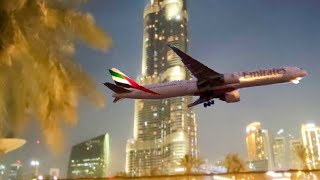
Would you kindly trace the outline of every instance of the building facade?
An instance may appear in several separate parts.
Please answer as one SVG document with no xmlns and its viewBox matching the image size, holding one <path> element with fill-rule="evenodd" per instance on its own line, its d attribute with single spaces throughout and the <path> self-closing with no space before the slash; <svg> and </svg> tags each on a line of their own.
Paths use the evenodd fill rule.
<svg viewBox="0 0 320 180">
<path fill-rule="evenodd" d="M 303 168 L 302 161 L 298 154 L 297 149 L 303 147 L 303 144 L 301 140 L 299 139 L 290 139 L 289 142 L 289 152 L 290 150 L 289 156 L 290 154 L 289 161 L 289 165 L 290 169 L 299 169 Z"/>
<path fill-rule="evenodd" d="M 273 140 L 272 148 L 273 152 L 273 156 L 274 168 L 277 170 L 283 170 L 287 169 L 287 159 L 286 142 L 286 138 L 283 136 L 276 136 Z"/>
<path fill-rule="evenodd" d="M 307 160 L 309 168 L 314 169 L 319 169 L 320 167 L 320 127 L 317 126 L 313 124 L 306 124 L 302 125 L 301 129 L 303 144 L 306 149 L 307 155 Z"/>
<path fill-rule="evenodd" d="M 110 161 L 109 134 L 105 134 L 83 142 L 73 146 L 71 152 L 69 161 L 67 177 L 72 179 L 75 178 L 95 178 L 108 177 L 110 174 Z"/>
<path fill-rule="evenodd" d="M 192 108 L 187 108 L 187 105 L 192 102 L 192 97 L 178 97 L 174 98 L 161 100 L 135 100 L 134 134 L 132 139 L 128 140 L 126 152 L 127 156 L 126 163 L 126 172 L 131 176 L 139 176 L 152 174 L 152 172 L 157 172 L 163 174 L 173 174 L 177 165 L 175 163 L 187 153 L 195 157 L 197 156 L 197 127 L 194 113 Z M 190 71 L 186 70 L 181 60 L 166 44 L 173 45 L 186 52 L 188 48 L 188 33 L 187 29 L 188 23 L 188 15 L 185 0 L 152 0 L 150 5 L 147 5 L 144 11 L 144 26 L 143 39 L 142 62 L 142 73 L 138 80 L 140 84 L 145 85 L 153 83 L 174 81 L 191 79 Z"/>
<path fill-rule="evenodd" d="M 268 131 L 261 128 L 261 126 L 260 122 L 253 122 L 247 126 L 246 131 L 247 132 L 246 139 L 247 150 L 248 154 L 249 164 L 251 164 L 251 170 L 262 171 L 272 168 L 272 158 L 270 148 L 269 138 Z"/>
<path fill-rule="evenodd" d="M 10 165 L 8 175 L 8 180 L 22 180 L 22 165 L 19 163 L 14 163 Z"/>
</svg>

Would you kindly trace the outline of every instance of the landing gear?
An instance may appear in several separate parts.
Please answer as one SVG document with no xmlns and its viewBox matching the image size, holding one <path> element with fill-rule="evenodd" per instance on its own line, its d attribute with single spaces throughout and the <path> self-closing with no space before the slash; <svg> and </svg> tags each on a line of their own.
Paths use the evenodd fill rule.
<svg viewBox="0 0 320 180">
<path fill-rule="evenodd" d="M 212 101 L 208 101 L 203 104 L 205 108 L 208 106 L 210 106 L 214 104 L 214 100 L 210 100 Z"/>
</svg>

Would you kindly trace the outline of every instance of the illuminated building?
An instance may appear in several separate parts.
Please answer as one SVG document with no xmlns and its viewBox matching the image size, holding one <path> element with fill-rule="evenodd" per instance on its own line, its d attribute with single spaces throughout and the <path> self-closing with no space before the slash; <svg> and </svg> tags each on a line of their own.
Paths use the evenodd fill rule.
<svg viewBox="0 0 320 180">
<path fill-rule="evenodd" d="M 176 97 L 176 98 L 157 100 L 135 100 L 134 132 L 133 139 L 128 140 L 127 144 L 126 171 L 130 176 L 140 176 L 150 174 L 153 169 L 161 169 L 161 174 L 173 174 L 175 167 L 173 162 L 187 154 L 197 157 L 197 127 L 194 113 L 192 108 L 187 108 L 187 104 L 192 103 L 192 97 Z M 154 0 L 144 9 L 144 28 L 142 58 L 142 75 L 138 78 L 138 82 L 143 85 L 160 82 L 168 82 L 176 80 L 180 80 L 191 79 L 190 71 L 186 70 L 181 60 L 166 44 L 174 45 L 184 51 L 187 51 L 188 39 L 188 33 L 187 29 L 188 21 L 188 17 L 185 0 Z"/>
<path fill-rule="evenodd" d="M 68 172 L 67 176 L 72 179 L 75 178 L 93 178 L 108 177 L 110 174 L 110 161 L 109 138 L 109 134 L 104 134 L 102 135 L 73 146 L 71 151 L 68 168 Z"/>
<path fill-rule="evenodd" d="M 246 129 L 247 134 L 246 137 L 246 141 L 248 156 L 251 171 L 252 170 L 258 171 L 263 170 L 267 170 L 272 167 L 272 160 L 270 150 L 270 146 L 269 142 L 268 131 L 266 130 L 261 129 L 261 125 L 260 122 L 254 122 L 250 124 L 249 124 Z"/>
<path fill-rule="evenodd" d="M 20 163 L 14 163 L 10 165 L 8 175 L 8 180 L 21 180 L 22 178 L 22 167 Z"/>
<path fill-rule="evenodd" d="M 286 165 L 287 160 L 286 153 L 287 155 L 286 148 L 286 141 L 285 137 L 281 136 L 278 136 L 274 138 L 272 147 L 273 153 L 274 168 L 277 170 L 285 170 L 287 167 L 287 163 Z"/>
<path fill-rule="evenodd" d="M 310 169 L 316 169 L 320 168 L 320 127 L 316 126 L 313 124 L 305 124 L 303 125 L 302 125 L 301 129 L 303 144 L 306 149 L 307 155 L 307 161 Z"/>
<path fill-rule="evenodd" d="M 290 157 L 289 159 L 290 165 L 290 169 L 300 169 L 301 167 L 301 160 L 298 155 L 296 149 L 302 146 L 303 146 L 302 141 L 299 139 L 290 139 L 289 142 Z"/>
</svg>

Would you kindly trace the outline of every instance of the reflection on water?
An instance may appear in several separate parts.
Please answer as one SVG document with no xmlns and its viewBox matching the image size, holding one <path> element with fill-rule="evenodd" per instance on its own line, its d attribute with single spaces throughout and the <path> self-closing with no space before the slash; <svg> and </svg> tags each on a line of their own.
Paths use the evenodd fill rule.
<svg viewBox="0 0 320 180">
<path fill-rule="evenodd" d="M 6 129 L 10 129 L 15 132 L 19 131 L 29 119 L 37 119 L 47 142 L 53 149 L 58 150 L 61 148 L 63 137 L 61 127 L 62 123 L 75 124 L 77 119 L 76 114 L 79 96 L 82 96 L 99 106 L 103 106 L 104 102 L 102 96 L 95 88 L 95 84 L 76 62 L 74 58 L 75 50 L 74 46 L 76 41 L 80 41 L 85 43 L 98 50 L 107 50 L 111 44 L 111 40 L 100 28 L 95 25 L 94 19 L 90 14 L 79 12 L 79 6 L 84 0 L 71 0 L 67 1 L 55 0 L 0 0 L 0 7 L 0 108 L 0 132 L 2 137 L 11 132 Z"/>
</svg>

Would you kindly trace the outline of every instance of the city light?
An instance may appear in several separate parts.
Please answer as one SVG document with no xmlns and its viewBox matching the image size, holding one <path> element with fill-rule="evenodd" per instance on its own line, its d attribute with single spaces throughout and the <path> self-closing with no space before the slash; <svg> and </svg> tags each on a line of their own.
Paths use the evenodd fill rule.
<svg viewBox="0 0 320 180">
<path fill-rule="evenodd" d="M 184 172 L 185 170 L 185 168 L 181 168 L 183 167 L 174 169 L 175 172 Z"/>
<path fill-rule="evenodd" d="M 277 133 L 277 135 L 279 135 L 283 133 L 283 129 L 280 129 Z"/>
<path fill-rule="evenodd" d="M 31 167 L 32 166 L 39 166 L 39 161 L 33 160 L 30 162 Z"/>
</svg>

